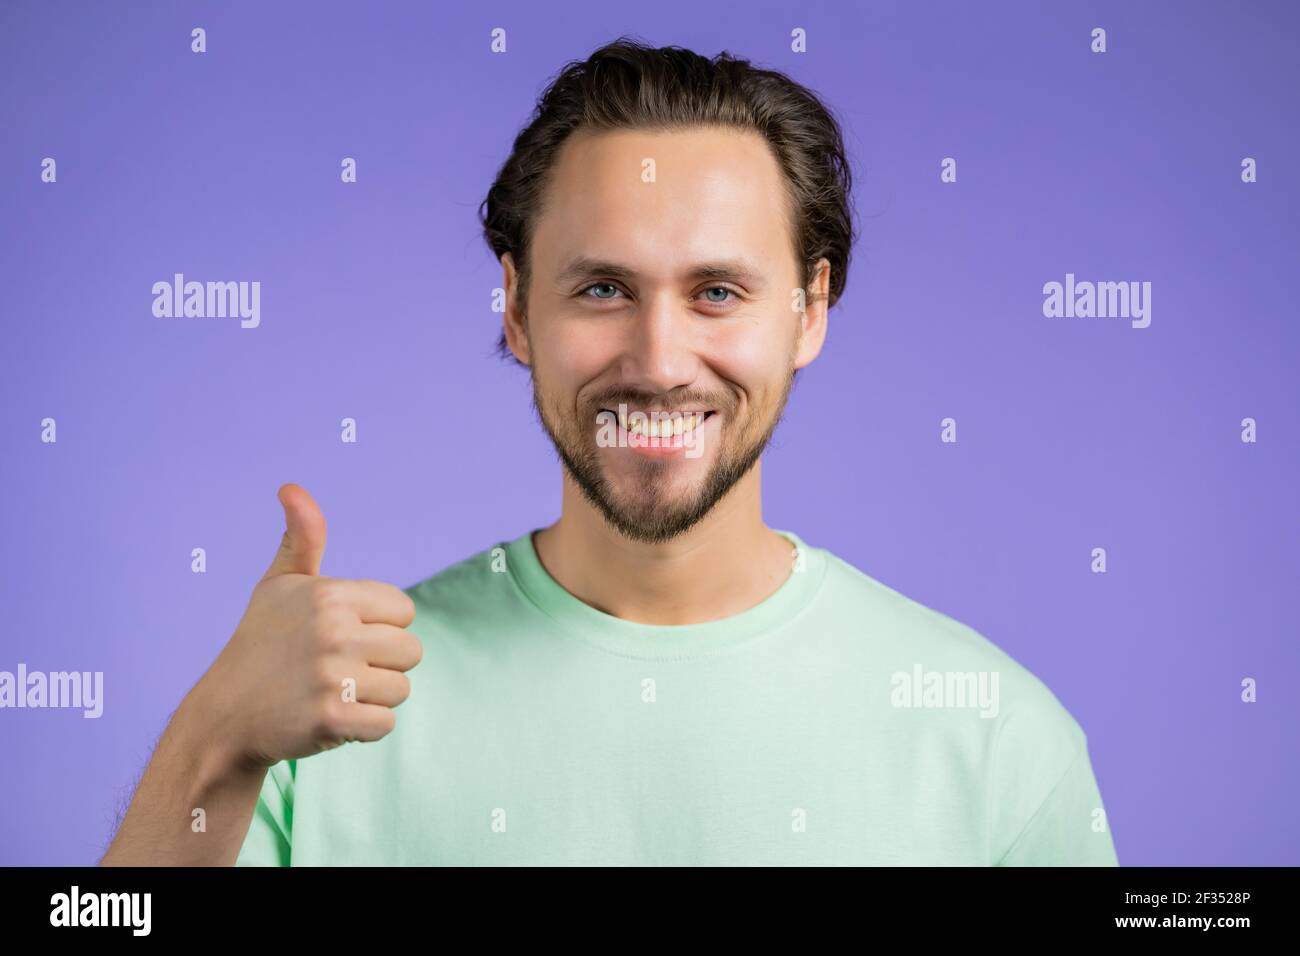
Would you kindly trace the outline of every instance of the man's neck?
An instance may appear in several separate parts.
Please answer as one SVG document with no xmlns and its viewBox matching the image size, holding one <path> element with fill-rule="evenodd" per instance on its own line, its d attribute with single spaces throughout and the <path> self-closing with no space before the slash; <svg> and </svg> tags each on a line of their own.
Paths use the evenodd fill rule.
<svg viewBox="0 0 1300 956">
<path fill-rule="evenodd" d="M 685 533 L 667 542 L 652 544 L 629 540 L 610 526 L 565 473 L 561 517 L 556 523 L 535 533 L 534 545 L 543 567 L 567 591 L 597 609 L 627 621 L 659 625 L 693 624 L 729 617 L 751 608 L 775 592 L 788 578 L 794 563 L 791 543 L 764 525 L 761 513 L 760 477 L 758 464 L 699 522 Z"/>
</svg>

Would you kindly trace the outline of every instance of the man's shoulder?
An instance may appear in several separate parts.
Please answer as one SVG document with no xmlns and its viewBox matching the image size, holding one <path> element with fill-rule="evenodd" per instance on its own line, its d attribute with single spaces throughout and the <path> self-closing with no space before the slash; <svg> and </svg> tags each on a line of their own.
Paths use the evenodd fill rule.
<svg viewBox="0 0 1300 956">
<path fill-rule="evenodd" d="M 415 602 L 417 614 L 434 609 L 468 612 L 479 607 L 485 593 L 509 586 L 509 567 L 507 555 L 515 542 L 502 540 L 485 547 L 402 589 Z"/>
<path fill-rule="evenodd" d="M 985 685 L 997 688 L 1000 716 L 1035 728 L 1071 751 L 1084 743 L 1083 731 L 1075 719 L 1044 681 L 981 630 L 886 584 L 829 551 L 824 551 L 827 561 L 828 599 L 839 606 L 834 613 L 842 620 L 865 657 L 887 664 L 892 673 L 952 686 L 964 679 L 985 680 Z"/>
<path fill-rule="evenodd" d="M 827 563 L 828 598 L 835 602 L 841 615 L 859 631 L 863 639 L 873 644 L 877 651 L 906 653 L 931 656 L 955 664 L 963 662 L 995 666 L 1014 663 L 1006 652 L 980 630 L 887 584 L 831 552 L 823 549 Z"/>
</svg>

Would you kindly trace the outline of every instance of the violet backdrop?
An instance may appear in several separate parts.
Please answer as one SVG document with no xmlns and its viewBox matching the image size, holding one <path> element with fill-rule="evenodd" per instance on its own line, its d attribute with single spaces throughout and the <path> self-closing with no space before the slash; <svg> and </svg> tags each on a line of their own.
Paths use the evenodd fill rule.
<svg viewBox="0 0 1300 956">
<path fill-rule="evenodd" d="M 410 585 L 485 547 L 551 522 L 559 511 L 559 466 L 530 409 L 527 373 L 490 356 L 501 321 L 490 302 L 503 274 L 479 235 L 475 210 L 548 77 L 618 35 L 749 57 L 813 87 L 841 117 L 853 163 L 860 238 L 823 355 L 801 377 L 764 465 L 766 516 L 911 597 L 976 628 L 1040 677 L 1085 728 L 1121 864 L 1300 864 L 1296 807 L 1300 669 L 1295 618 L 1300 440 L 1294 288 L 1300 217 L 1297 181 L 1300 5 L 1282 2 L 1010 3 L 487 3 L 23 2 L 0 5 L 0 310 L 0 669 L 104 671 L 104 716 L 86 720 L 78 710 L 0 709 L 0 864 L 93 864 L 170 713 L 228 639 L 283 532 L 276 487 L 293 480 L 310 489 L 330 521 L 324 573 Z M 151 285 L 180 272 L 200 280 L 260 280 L 262 323 L 153 317 Z M 1151 281 L 1151 324 L 1043 316 L 1044 282 Z M 942 158 L 958 159 L 958 182 L 940 182 Z M 342 157 L 357 159 L 358 182 L 340 182 Z M 339 440 L 343 417 L 357 419 L 357 444 Z M 193 27 L 207 29 L 207 53 L 190 52 Z M 938 440 L 947 416 L 959 423 L 956 445 Z M 207 549 L 207 573 L 191 573 L 192 548 Z M 1092 548 L 1106 548 L 1108 572 L 1091 573 Z M 41 182 L 42 158 L 57 159 L 57 183 Z M 40 441 L 43 418 L 57 419 L 57 443 Z M 1241 181 L 1242 158 L 1258 161 L 1258 182 Z M 496 27 L 507 30 L 508 53 L 489 51 Z M 1242 703 L 1242 679 L 1258 681 L 1258 702 Z M 807 53 L 791 52 L 793 29 L 807 30 Z M 1258 422 L 1258 442 L 1240 440 L 1245 417 Z M 1090 51 L 1096 26 L 1107 30 L 1107 52 Z"/>
</svg>

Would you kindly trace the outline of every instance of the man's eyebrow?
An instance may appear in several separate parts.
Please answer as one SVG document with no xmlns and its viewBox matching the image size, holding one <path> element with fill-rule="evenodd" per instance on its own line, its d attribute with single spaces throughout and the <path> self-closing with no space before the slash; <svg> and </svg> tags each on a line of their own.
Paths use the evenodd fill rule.
<svg viewBox="0 0 1300 956">
<path fill-rule="evenodd" d="M 686 278 L 714 280 L 732 280 L 757 289 L 765 284 L 762 271 L 742 259 L 728 259 L 699 263 L 690 268 L 686 274 Z M 557 275 L 556 280 L 561 283 L 594 278 L 607 278 L 629 281 L 638 277 L 635 270 L 616 262 L 584 256 L 573 258 Z"/>
</svg>

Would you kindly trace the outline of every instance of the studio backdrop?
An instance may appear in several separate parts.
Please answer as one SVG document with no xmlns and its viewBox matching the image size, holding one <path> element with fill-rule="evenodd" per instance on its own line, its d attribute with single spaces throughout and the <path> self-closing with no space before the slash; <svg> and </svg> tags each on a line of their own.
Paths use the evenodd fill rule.
<svg viewBox="0 0 1300 956">
<path fill-rule="evenodd" d="M 766 520 L 836 554 L 902 593 L 976 628 L 1045 682 L 1085 730 L 1121 864 L 1300 864 L 1297 791 L 1300 396 L 1295 289 L 1300 231 L 1298 10 L 1293 3 L 656 2 L 651 4 L 187 2 L 7 2 L 0 6 L 0 599 L 0 672 L 80 674 L 84 700 L 0 708 L 0 864 L 87 864 L 97 862 L 170 714 L 229 638 L 284 529 L 276 488 L 290 480 L 309 488 L 330 523 L 324 573 L 407 585 L 557 517 L 561 482 L 552 447 L 532 411 L 528 372 L 496 357 L 503 273 L 481 237 L 477 209 L 537 95 L 562 65 L 621 35 L 746 57 L 816 89 L 845 126 L 860 235 L 822 355 L 800 376 L 765 460 Z M 185 285 L 232 283 L 224 314 L 188 314 Z"/>
</svg>

